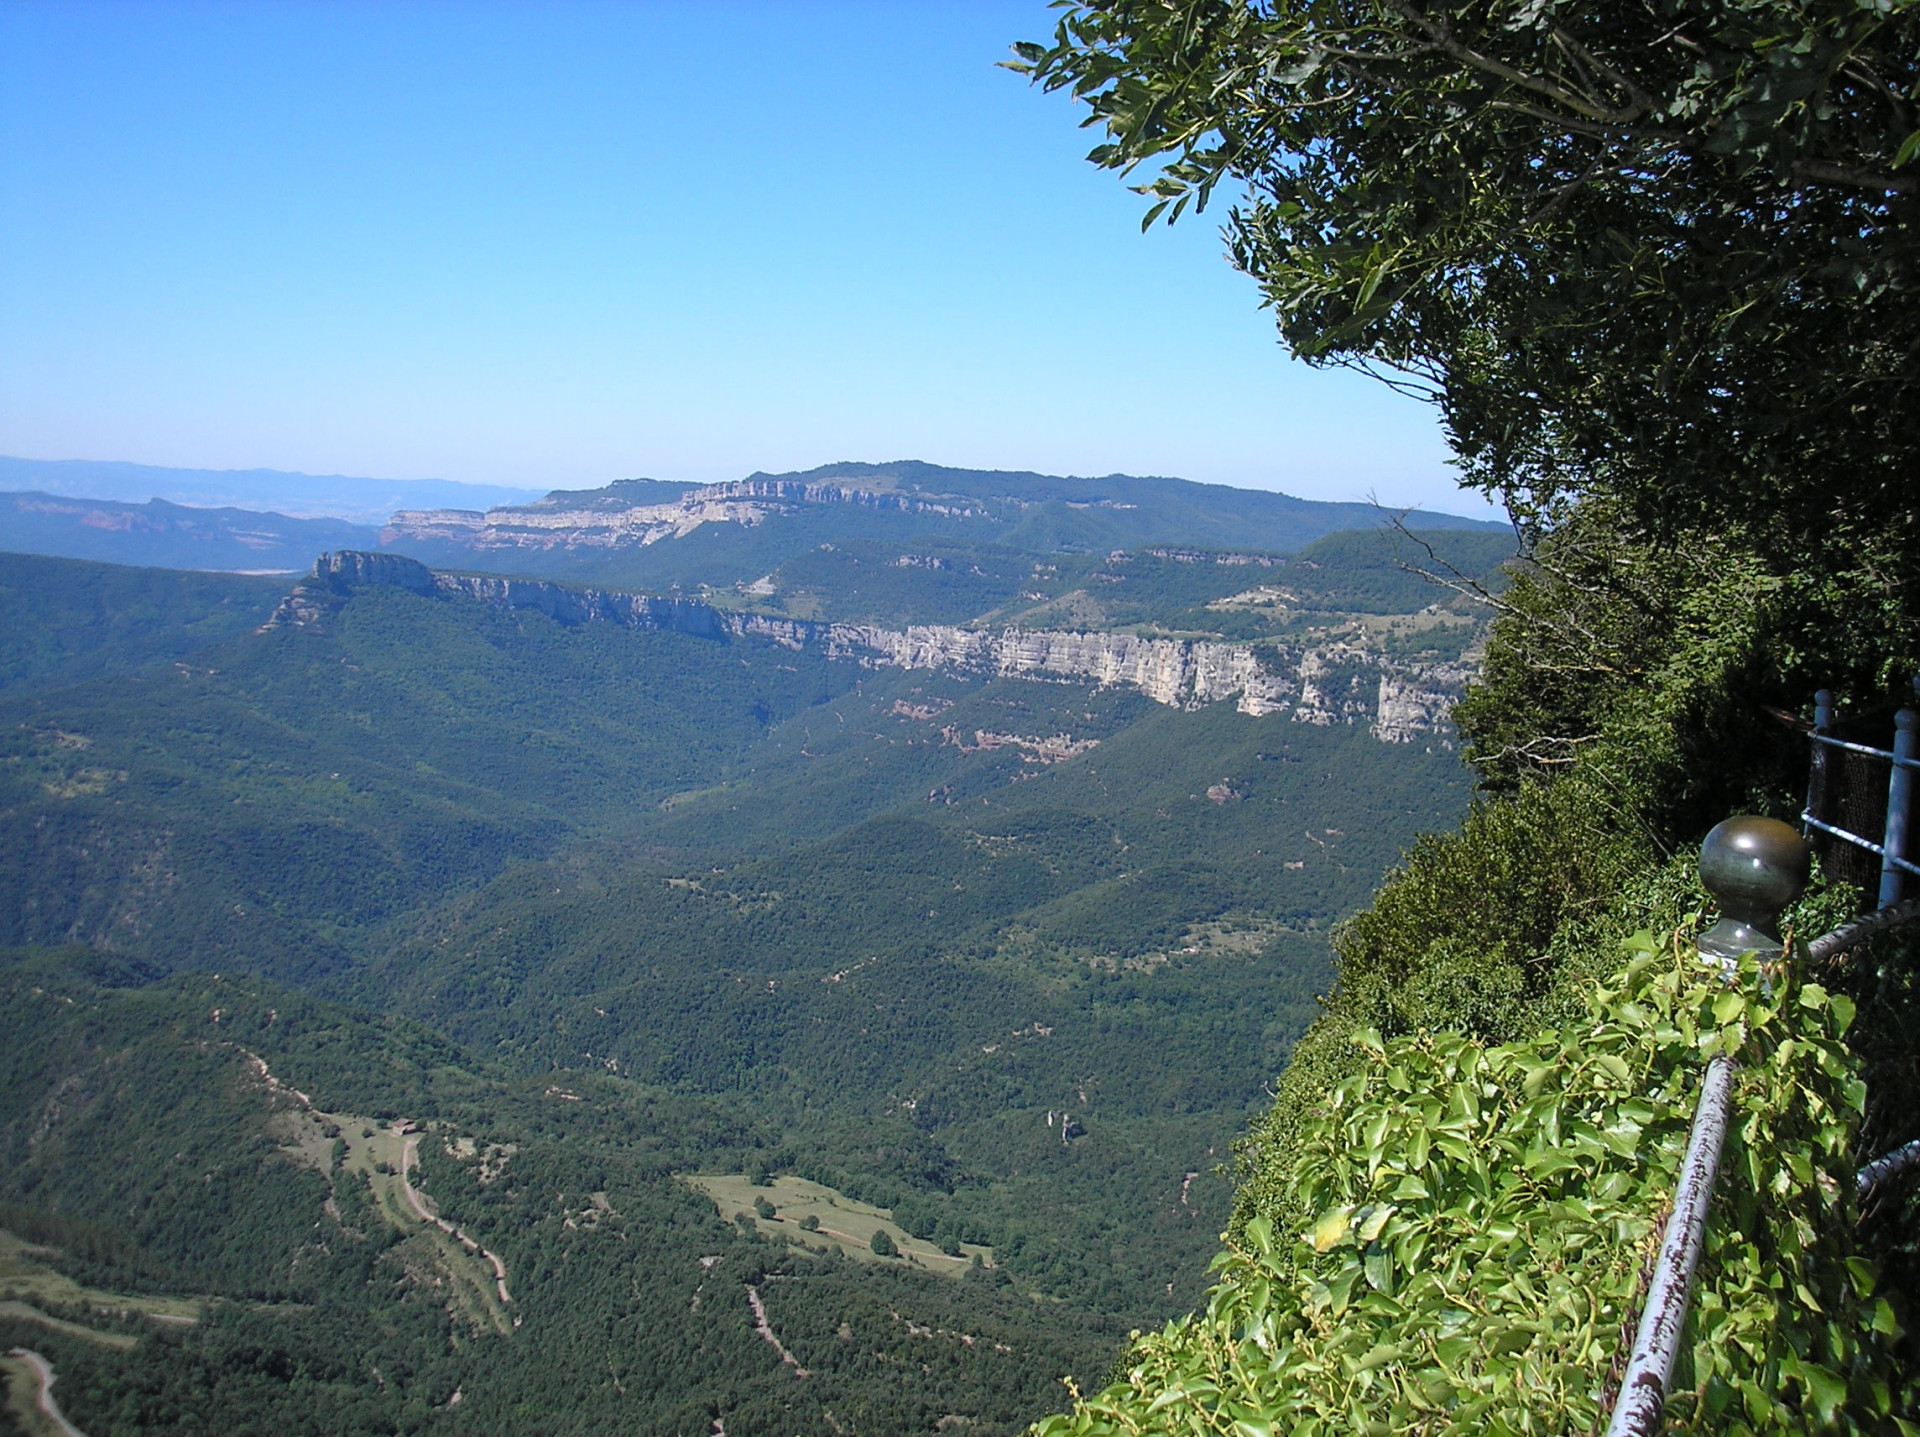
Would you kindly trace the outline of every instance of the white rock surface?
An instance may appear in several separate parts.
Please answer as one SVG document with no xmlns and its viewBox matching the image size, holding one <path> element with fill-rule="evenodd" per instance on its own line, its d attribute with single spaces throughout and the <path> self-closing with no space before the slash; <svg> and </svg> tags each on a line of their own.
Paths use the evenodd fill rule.
<svg viewBox="0 0 1920 1437">
<path fill-rule="evenodd" d="M 699 601 L 564 586 L 503 576 L 433 574 L 413 561 L 378 555 L 329 554 L 283 602 L 267 627 L 321 626 L 350 588 L 364 583 L 393 584 L 518 610 L 541 611 L 562 624 L 611 623 L 624 627 L 754 639 L 868 665 L 913 670 L 953 669 L 975 674 L 1134 688 L 1160 704 L 1188 708 L 1229 701 L 1249 716 L 1285 713 L 1294 721 L 1324 726 L 1364 724 L 1382 743 L 1450 742 L 1449 709 L 1475 671 L 1470 662 L 1431 663 L 1398 658 L 1348 636 L 1309 643 L 1241 643 L 1149 637 L 1123 633 L 922 625 L 896 630 L 874 625 L 812 622 L 721 610 Z"/>
</svg>

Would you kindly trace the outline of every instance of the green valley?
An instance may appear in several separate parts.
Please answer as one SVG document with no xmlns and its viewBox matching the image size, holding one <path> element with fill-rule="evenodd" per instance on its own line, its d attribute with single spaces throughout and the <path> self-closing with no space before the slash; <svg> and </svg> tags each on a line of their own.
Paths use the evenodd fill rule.
<svg viewBox="0 0 1920 1437">
<path fill-rule="evenodd" d="M 1126 1332 L 1191 1307 L 1230 1208 L 1230 1146 L 1259 1112 L 1330 979 L 1326 937 L 1419 831 L 1452 822 L 1467 793 L 1444 718 L 1484 624 L 1484 610 L 1407 572 L 1421 539 L 1335 535 L 1294 556 L 1180 547 L 1044 558 L 960 539 L 897 543 L 853 534 L 694 598 L 435 572 L 393 555 L 336 554 L 269 604 L 257 581 L 8 558 L 18 584 L 50 595 L 0 706 L 0 940 L 9 943 L 0 1202 L 42 1277 L 0 1335 L 56 1363 L 63 1409 L 88 1434 L 270 1420 L 290 1431 L 827 1431 L 1016 1430 L 1100 1378 Z M 1498 582 L 1499 542 L 1471 531 L 1430 537 L 1436 567 Z M 191 1327 L 121 1315 L 87 1293 L 175 1305 Z"/>
</svg>

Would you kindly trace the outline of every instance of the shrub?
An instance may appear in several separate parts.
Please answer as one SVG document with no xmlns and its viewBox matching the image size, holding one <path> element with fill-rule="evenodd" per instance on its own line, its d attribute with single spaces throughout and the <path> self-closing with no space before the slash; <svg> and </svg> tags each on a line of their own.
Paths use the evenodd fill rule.
<svg viewBox="0 0 1920 1437">
<path fill-rule="evenodd" d="M 1635 1322 L 1643 1273 L 1672 1191 L 1706 1058 L 1723 1051 L 1741 1063 L 1732 1122 L 1668 1419 L 1672 1431 L 1708 1433 L 1920 1432 L 1900 1417 L 1920 1394 L 1892 1353 L 1902 1330 L 1870 1264 L 1854 1252 L 1853 1140 L 1865 1097 L 1857 1061 L 1839 1040 L 1854 1016 L 1851 1000 L 1779 974 L 1766 998 L 1751 964 L 1736 991 L 1699 979 L 1681 946 L 1639 937 L 1627 970 L 1592 996 L 1585 1018 L 1527 1042 L 1493 1046 L 1457 1033 L 1360 1036 L 1363 1064 L 1303 1119 L 1291 1178 L 1310 1225 L 1290 1236 L 1256 1216 L 1215 1266 L 1221 1278 L 1203 1312 L 1134 1342 L 1119 1382 L 1034 1429 L 1038 1437 L 1102 1434 L 1556 1433 L 1594 1429 L 1602 1418 L 1608 1372 Z"/>
</svg>

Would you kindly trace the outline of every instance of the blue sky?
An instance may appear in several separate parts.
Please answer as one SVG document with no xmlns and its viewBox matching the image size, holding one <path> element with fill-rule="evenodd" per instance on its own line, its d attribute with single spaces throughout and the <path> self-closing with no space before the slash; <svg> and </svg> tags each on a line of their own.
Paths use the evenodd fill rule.
<svg viewBox="0 0 1920 1437">
<path fill-rule="evenodd" d="M 1162 474 L 1305 494 L 1483 512 L 1454 486 L 1428 410 L 1356 376 L 1313 372 L 1285 357 L 1251 283 L 1225 265 L 1213 217 L 1139 234 L 1140 200 L 1082 159 L 1092 141 L 1070 103 L 995 67 L 1013 39 L 1043 37 L 1052 19 L 1042 3 L 751 4 L 9 4 L 0 5 L 0 453 L 574 487 L 635 475 L 712 481 L 845 459 L 917 458 L 972 467 Z"/>
</svg>

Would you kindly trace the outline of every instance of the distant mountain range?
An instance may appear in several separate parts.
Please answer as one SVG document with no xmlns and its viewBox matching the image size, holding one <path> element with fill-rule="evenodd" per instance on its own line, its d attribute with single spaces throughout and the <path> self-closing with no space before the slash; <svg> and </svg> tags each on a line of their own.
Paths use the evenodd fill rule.
<svg viewBox="0 0 1920 1437">
<path fill-rule="evenodd" d="M 306 566 L 314 553 L 330 546 L 377 546 L 379 530 L 332 518 L 295 518 L 279 513 L 236 508 L 192 507 L 157 498 L 138 503 L 31 492 L 0 493 L 0 548 L 16 553 L 175 569 L 232 572 L 293 572 Z"/>
<path fill-rule="evenodd" d="M 530 495 L 429 481 L 322 479 L 260 471 L 246 476 L 0 459 L 0 484 L 31 479 L 31 491 L 0 495 L 0 546 L 18 552 L 199 569 L 304 569 L 321 549 L 388 549 L 440 566 L 655 588 L 753 585 L 795 559 L 848 542 L 990 544 L 999 549 L 1042 554 L 1101 555 L 1155 545 L 1292 554 L 1332 532 L 1379 527 L 1388 512 L 1365 504 L 1303 500 L 1283 494 L 1124 474 L 1098 478 L 961 470 L 909 460 L 887 464 L 841 463 L 794 474 L 755 473 L 738 482 L 704 486 L 646 479 L 621 480 L 597 490 L 555 491 L 531 501 L 475 506 L 495 493 L 526 501 Z M 1418 510 L 1404 517 L 1421 530 L 1498 530 L 1500 525 Z M 348 499 L 399 498 L 378 525 L 339 517 Z M 190 505 L 177 496 L 218 492 L 261 496 L 258 502 Z M 336 488 L 332 511 L 314 506 Z"/>
<path fill-rule="evenodd" d="M 51 496 L 143 504 L 152 498 L 195 508 L 244 509 L 300 518 L 341 520 L 378 527 L 396 510 L 451 505 L 496 505 L 520 503 L 540 497 L 541 488 L 473 484 L 444 480 L 400 480 L 287 472 L 269 469 L 215 470 L 164 467 L 112 461 L 30 459 L 0 455 L 0 491 L 32 491 Z"/>
</svg>

